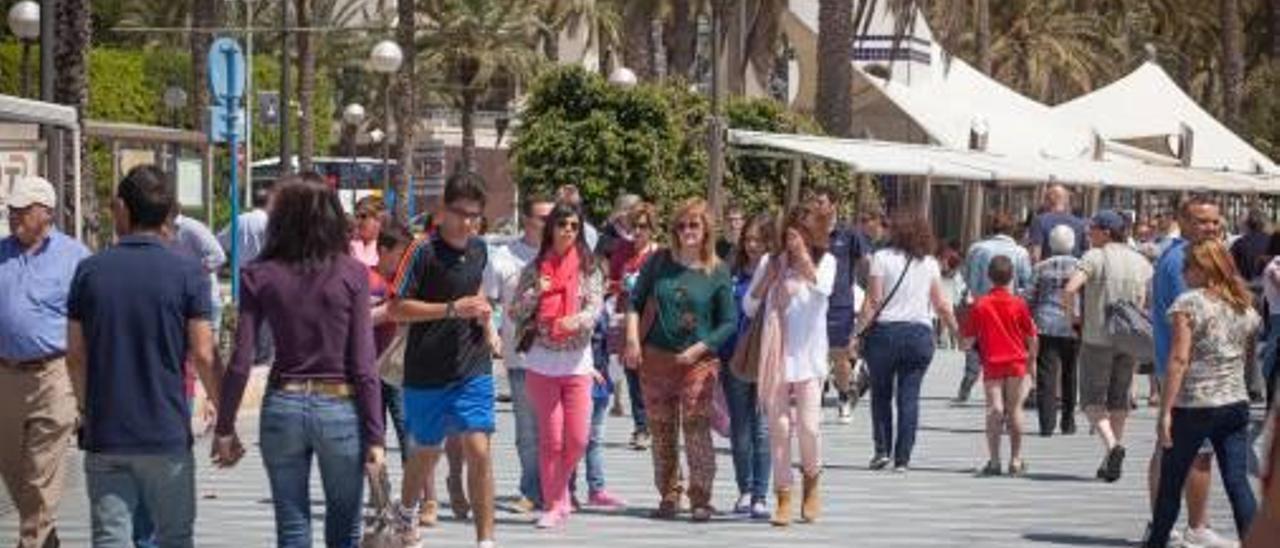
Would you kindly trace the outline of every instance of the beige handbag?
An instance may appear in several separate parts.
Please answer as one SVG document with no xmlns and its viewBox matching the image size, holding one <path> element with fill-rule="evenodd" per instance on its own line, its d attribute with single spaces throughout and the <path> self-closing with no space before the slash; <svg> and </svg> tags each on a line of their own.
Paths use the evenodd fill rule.
<svg viewBox="0 0 1280 548">
<path fill-rule="evenodd" d="M 399 326 L 393 340 L 377 359 L 377 366 L 380 377 L 384 382 L 396 386 L 403 385 L 405 352 L 407 344 L 408 326 Z"/>
</svg>

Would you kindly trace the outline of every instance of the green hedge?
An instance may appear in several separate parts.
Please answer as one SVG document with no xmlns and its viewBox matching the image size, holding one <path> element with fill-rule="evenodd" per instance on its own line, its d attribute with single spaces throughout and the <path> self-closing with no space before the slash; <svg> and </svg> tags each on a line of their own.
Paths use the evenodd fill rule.
<svg viewBox="0 0 1280 548">
<path fill-rule="evenodd" d="M 190 98 L 192 81 L 190 55 L 186 50 L 162 49 L 130 50 L 98 47 L 91 51 L 89 71 L 90 83 L 88 117 L 96 120 L 168 126 L 172 123 L 162 101 L 164 91 L 171 85 L 183 86 Z M 325 154 L 332 144 L 328 121 L 334 120 L 335 110 L 334 95 L 334 83 L 329 74 L 322 71 L 317 76 L 315 115 L 309 118 L 316 126 L 316 154 Z M 20 94 L 21 46 L 14 41 L 0 43 L 0 93 L 14 95 Z M 84 165 L 93 172 L 100 197 L 105 197 L 111 187 L 112 165 L 109 146 L 94 141 Z M 278 59 L 257 54 L 254 59 L 253 91 L 278 90 L 280 73 Z M 218 198 L 214 212 L 219 225 L 229 217 L 226 197 L 228 173 L 226 148 L 222 146 L 215 155 L 216 190 Z M 255 155 L 259 157 L 273 156 L 279 147 L 278 127 L 255 123 L 253 141 Z M 32 47 L 32 94 L 38 91 L 39 47 Z M 194 128 L 190 109 L 183 109 L 177 119 L 181 127 Z"/>
</svg>

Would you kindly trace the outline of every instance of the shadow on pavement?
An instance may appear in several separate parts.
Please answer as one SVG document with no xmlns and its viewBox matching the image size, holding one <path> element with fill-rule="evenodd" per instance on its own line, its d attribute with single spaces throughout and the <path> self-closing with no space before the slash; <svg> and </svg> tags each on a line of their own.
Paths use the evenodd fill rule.
<svg viewBox="0 0 1280 548">
<path fill-rule="evenodd" d="M 1024 540 L 1035 542 L 1066 545 L 1085 546 L 1131 546 L 1134 542 L 1128 539 L 1063 533 L 1028 533 L 1023 535 Z"/>
</svg>

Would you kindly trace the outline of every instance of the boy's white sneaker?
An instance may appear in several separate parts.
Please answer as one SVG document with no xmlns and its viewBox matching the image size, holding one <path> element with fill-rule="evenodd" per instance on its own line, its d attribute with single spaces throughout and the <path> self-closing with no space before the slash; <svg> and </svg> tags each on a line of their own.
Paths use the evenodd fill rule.
<svg viewBox="0 0 1280 548">
<path fill-rule="evenodd" d="M 1239 542 L 1222 537 L 1210 528 L 1193 529 L 1188 527 L 1182 537 L 1182 546 L 1186 548 L 1235 548 L 1239 546 Z"/>
</svg>

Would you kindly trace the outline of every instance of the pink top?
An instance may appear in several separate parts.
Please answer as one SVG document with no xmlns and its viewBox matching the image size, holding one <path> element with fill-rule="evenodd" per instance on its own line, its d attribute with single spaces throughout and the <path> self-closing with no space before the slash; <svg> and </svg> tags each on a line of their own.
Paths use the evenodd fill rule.
<svg viewBox="0 0 1280 548">
<path fill-rule="evenodd" d="M 350 255 L 368 267 L 373 268 L 377 267 L 379 259 L 376 239 L 367 243 L 357 238 L 350 241 Z"/>
</svg>

